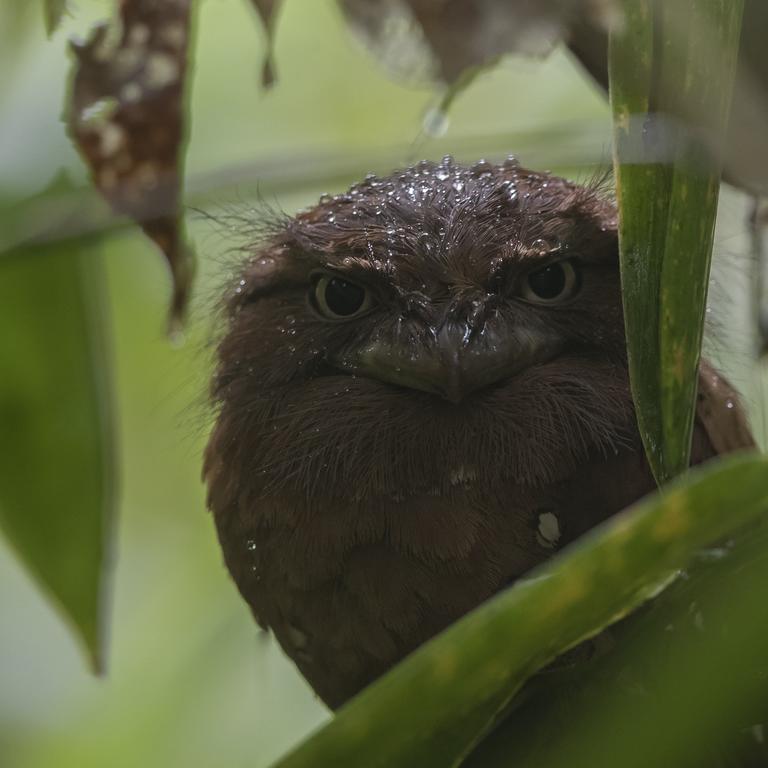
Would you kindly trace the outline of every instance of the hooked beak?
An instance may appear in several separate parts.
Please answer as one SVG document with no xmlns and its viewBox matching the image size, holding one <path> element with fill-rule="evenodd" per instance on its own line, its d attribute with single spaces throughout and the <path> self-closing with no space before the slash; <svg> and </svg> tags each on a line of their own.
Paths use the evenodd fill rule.
<svg viewBox="0 0 768 768">
<path fill-rule="evenodd" d="M 458 404 L 471 393 L 506 379 L 531 365 L 551 359 L 560 352 L 562 341 L 549 329 L 493 328 L 488 325 L 474 335 L 466 322 L 449 322 L 438 328 L 429 328 L 426 340 L 418 342 L 391 341 L 380 338 L 358 349 L 342 354 L 332 362 L 347 372 L 438 395 L 454 404 Z"/>
</svg>

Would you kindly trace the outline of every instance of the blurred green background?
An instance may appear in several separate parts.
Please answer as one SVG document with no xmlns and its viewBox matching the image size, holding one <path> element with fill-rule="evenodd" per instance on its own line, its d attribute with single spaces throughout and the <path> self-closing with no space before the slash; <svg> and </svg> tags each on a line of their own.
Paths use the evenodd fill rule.
<svg viewBox="0 0 768 768">
<path fill-rule="evenodd" d="M 118 429 L 119 503 L 107 676 L 100 680 L 89 675 L 76 642 L 0 539 L 0 766 L 265 766 L 329 715 L 268 636 L 259 633 L 223 567 L 198 476 L 208 423 L 205 394 L 215 324 L 210 311 L 220 284 L 226 279 L 232 240 L 208 222 L 190 214 L 189 226 L 200 256 L 200 271 L 185 344 L 172 347 L 163 334 L 170 281 L 160 258 L 134 229 L 112 228 L 104 245 Z M 338 10 L 331 0 L 288 0 L 278 21 L 276 45 L 278 84 L 267 94 L 258 85 L 265 38 L 246 0 L 206 0 L 200 4 L 191 99 L 191 136 L 187 158 L 188 204 L 211 210 L 233 201 L 247 210 L 256 195 L 290 213 L 323 193 L 338 191 L 362 174 L 450 152 L 466 160 L 516 153 L 524 164 L 587 176 L 610 159 L 608 106 L 565 53 L 558 51 L 544 62 L 510 59 L 480 78 L 455 102 L 445 134 L 436 138 L 423 135 L 423 120 L 440 96 L 425 83 L 393 83 L 343 26 Z M 68 63 L 66 37 L 86 34 L 91 22 L 109 13 L 110 2 L 81 1 L 52 40 L 46 41 L 38 3 L 5 3 L 0 13 L 0 143 L 0 199 L 8 206 L 42 190 L 63 168 L 83 187 L 85 171 L 66 137 L 61 119 Z M 749 286 L 744 196 L 729 192 L 721 204 L 714 302 L 724 307 L 711 348 L 744 391 L 763 436 L 760 390 L 751 374 L 749 303 L 742 300 Z"/>
</svg>

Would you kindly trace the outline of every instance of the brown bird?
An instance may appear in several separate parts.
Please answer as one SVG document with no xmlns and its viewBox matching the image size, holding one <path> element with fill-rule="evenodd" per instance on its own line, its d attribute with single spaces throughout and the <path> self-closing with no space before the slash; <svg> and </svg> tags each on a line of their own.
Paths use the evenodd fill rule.
<svg viewBox="0 0 768 768">
<path fill-rule="evenodd" d="M 598 184 L 585 186 L 520 167 L 516 160 L 461 166 L 447 158 L 439 164 L 423 162 L 385 178 L 372 177 L 294 217 L 275 221 L 251 252 L 227 299 L 227 326 L 220 343 L 212 396 L 219 412 L 204 461 L 209 497 L 227 567 L 259 622 L 270 629 L 320 697 L 335 709 L 423 642 L 598 523 L 655 488 L 638 436 L 628 379 L 619 272 L 615 206 Z M 710 366 L 702 364 L 692 462 L 753 443 L 733 390 Z"/>
</svg>

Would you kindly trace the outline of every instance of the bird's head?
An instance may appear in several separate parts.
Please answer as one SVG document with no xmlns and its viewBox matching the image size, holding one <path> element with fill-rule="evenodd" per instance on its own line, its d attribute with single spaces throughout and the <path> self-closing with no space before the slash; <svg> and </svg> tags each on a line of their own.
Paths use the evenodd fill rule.
<svg viewBox="0 0 768 768">
<path fill-rule="evenodd" d="M 513 476 L 522 484 L 544 484 L 564 476 L 594 451 L 614 450 L 632 432 L 633 417 L 627 381 L 614 205 L 594 186 L 580 186 L 549 174 L 528 171 L 511 160 L 498 165 L 482 162 L 467 168 L 447 159 L 438 164 L 424 162 L 384 178 L 372 177 L 278 224 L 252 250 L 228 297 L 228 326 L 220 343 L 213 395 L 221 408 L 207 462 L 234 461 L 257 497 L 280 491 L 311 495 L 363 498 L 446 491 L 457 484 L 490 483 Z"/>
</svg>

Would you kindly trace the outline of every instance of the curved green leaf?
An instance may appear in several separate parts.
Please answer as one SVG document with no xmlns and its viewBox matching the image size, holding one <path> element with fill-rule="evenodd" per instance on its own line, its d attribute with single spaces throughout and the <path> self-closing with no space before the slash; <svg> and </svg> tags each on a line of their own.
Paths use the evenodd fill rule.
<svg viewBox="0 0 768 768">
<path fill-rule="evenodd" d="M 718 546 L 700 551 L 683 575 L 650 604 L 601 636 L 599 652 L 574 664 L 552 669 L 532 680 L 508 717 L 468 760 L 465 768 L 501 768 L 512 765 L 542 768 L 616 766 L 638 768 L 653 766 L 702 768 L 768 765 L 768 745 L 764 732 L 768 718 L 768 613 L 765 609 L 765 595 L 768 590 L 768 517 L 763 517 Z"/>
<path fill-rule="evenodd" d="M 109 402 L 103 316 L 100 310 L 102 287 L 96 252 L 83 241 L 71 241 L 53 246 L 30 248 L 0 255 L 0 526 L 26 566 L 78 631 L 95 670 L 103 668 L 101 631 L 108 536 L 112 517 L 112 480 Z"/>
<path fill-rule="evenodd" d="M 692 552 L 768 509 L 768 458 L 744 455 L 723 459 L 696 470 L 659 493 L 639 503 L 599 527 L 507 591 L 495 597 L 423 647 L 345 706 L 328 725 L 276 765 L 280 768 L 301 768 L 318 765 L 423 767 L 456 765 L 487 731 L 496 716 L 531 675 L 562 652 L 594 634 L 644 601 L 674 570 L 686 564 Z"/>
<path fill-rule="evenodd" d="M 610 95 L 614 117 L 614 162 L 620 218 L 620 251 L 630 375 L 641 435 L 656 479 L 662 483 L 688 468 L 709 270 L 722 164 L 721 154 L 735 72 L 744 0 L 683 0 L 671 4 L 657 0 L 624 0 L 624 24 L 611 35 L 609 50 Z"/>
</svg>

